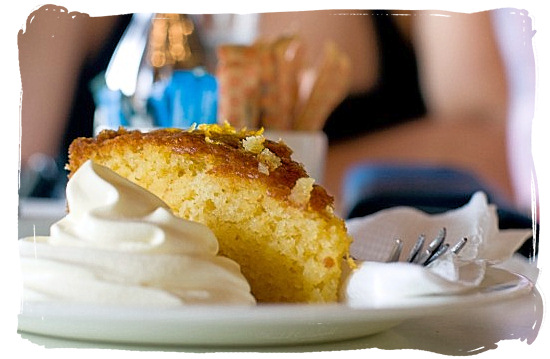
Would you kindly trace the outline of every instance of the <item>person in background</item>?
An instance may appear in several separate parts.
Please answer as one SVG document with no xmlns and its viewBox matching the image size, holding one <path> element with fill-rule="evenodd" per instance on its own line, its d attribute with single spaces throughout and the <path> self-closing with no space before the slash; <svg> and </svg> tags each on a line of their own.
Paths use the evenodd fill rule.
<svg viewBox="0 0 550 359">
<path fill-rule="evenodd" d="M 507 156 L 508 87 L 504 64 L 497 42 L 490 12 L 465 14 L 436 11 L 410 11 L 328 10 L 259 14 L 258 37 L 274 37 L 286 34 L 298 34 L 306 45 L 307 62 L 314 68 L 325 41 L 331 39 L 350 56 L 353 72 L 349 95 L 327 120 L 324 129 L 330 141 L 324 185 L 338 202 L 342 192 L 342 178 L 349 169 L 363 161 L 421 161 L 434 164 L 445 164 L 465 168 L 479 175 L 513 202 L 515 190 L 511 182 Z M 42 154 L 50 158 L 58 158 L 61 165 L 69 143 L 76 136 L 92 136 L 93 105 L 88 82 L 105 68 L 117 42 L 129 20 L 129 16 L 90 17 L 84 14 L 69 13 L 64 8 L 47 5 L 30 16 L 25 30 L 19 33 L 20 67 L 23 91 L 22 114 L 21 165 L 23 171 Z"/>
<path fill-rule="evenodd" d="M 508 97 L 506 73 L 496 39 L 490 12 L 463 14 L 438 11 L 326 11 L 316 12 L 272 13 L 261 15 L 259 36 L 275 36 L 282 33 L 298 33 L 307 45 L 308 62 L 315 64 L 326 39 L 332 39 L 350 56 L 353 74 L 349 95 L 328 119 L 324 129 L 329 137 L 330 147 L 327 162 L 326 185 L 337 198 L 341 198 L 341 181 L 347 170 L 364 161 L 397 161 L 401 163 L 416 162 L 457 166 L 474 172 L 510 198 L 514 197 L 509 175 L 506 138 Z"/>
</svg>

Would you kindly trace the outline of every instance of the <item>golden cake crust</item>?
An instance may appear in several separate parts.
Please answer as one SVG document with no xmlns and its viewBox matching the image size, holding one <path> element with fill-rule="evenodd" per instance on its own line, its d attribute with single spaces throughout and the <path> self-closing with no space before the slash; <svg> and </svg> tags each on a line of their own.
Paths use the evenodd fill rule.
<svg viewBox="0 0 550 359">
<path fill-rule="evenodd" d="M 69 172 L 69 176 L 77 170 L 83 162 L 92 157 L 102 155 L 94 152 L 96 148 L 115 148 L 122 145 L 126 147 L 133 147 L 138 150 L 145 142 L 170 149 L 173 154 L 209 154 L 217 160 L 211 171 L 217 175 L 230 176 L 237 176 L 253 180 L 261 180 L 268 188 L 268 195 L 283 200 L 288 200 L 292 190 L 300 178 L 309 178 L 302 164 L 296 162 L 291 159 L 292 150 L 281 141 L 277 142 L 262 138 L 262 145 L 281 160 L 279 165 L 266 171 L 262 171 L 260 155 L 244 148 L 242 141 L 249 138 L 262 135 L 262 131 L 233 130 L 229 127 L 215 126 L 193 128 L 189 130 L 177 129 L 159 129 L 148 132 L 132 131 L 121 128 L 117 130 L 104 130 L 94 138 L 79 138 L 73 141 L 69 149 L 69 162 L 66 167 Z M 306 207 L 321 214 L 328 210 L 332 212 L 333 198 L 320 186 L 314 184 Z"/>
</svg>

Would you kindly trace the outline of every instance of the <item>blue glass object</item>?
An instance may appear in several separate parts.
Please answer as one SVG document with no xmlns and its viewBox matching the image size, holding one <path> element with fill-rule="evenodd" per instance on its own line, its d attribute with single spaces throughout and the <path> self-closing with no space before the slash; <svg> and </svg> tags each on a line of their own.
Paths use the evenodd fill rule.
<svg viewBox="0 0 550 359">
<path fill-rule="evenodd" d="M 217 122 L 217 95 L 218 87 L 216 78 L 205 71 L 201 68 L 197 68 L 192 70 L 178 70 L 174 71 L 171 77 L 163 81 L 157 82 L 154 87 L 148 100 L 148 110 L 154 121 L 154 126 L 163 127 L 173 127 L 186 128 L 194 124 L 211 124 Z"/>
</svg>

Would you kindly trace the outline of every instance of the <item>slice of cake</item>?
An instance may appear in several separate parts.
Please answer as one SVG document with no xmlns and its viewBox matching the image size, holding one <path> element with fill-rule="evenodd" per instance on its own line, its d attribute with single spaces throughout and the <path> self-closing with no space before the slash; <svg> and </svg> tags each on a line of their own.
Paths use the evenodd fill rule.
<svg viewBox="0 0 550 359">
<path fill-rule="evenodd" d="M 292 150 L 283 143 L 267 140 L 260 131 L 236 131 L 232 126 L 203 125 L 188 130 L 176 129 L 162 129 L 149 132 L 129 131 L 122 129 L 104 131 L 95 138 L 78 138 L 70 145 L 68 168 L 70 176 L 88 159 L 105 166 L 152 192 L 168 204 L 176 215 L 205 224 L 213 230 L 220 242 L 220 253 L 238 262 L 244 275 L 250 283 L 253 294 L 259 302 L 297 302 L 320 303 L 337 301 L 342 269 L 342 259 L 347 256 L 351 240 L 347 232 L 344 221 L 333 214 L 333 199 L 307 175 L 302 165 L 291 159 Z"/>
</svg>

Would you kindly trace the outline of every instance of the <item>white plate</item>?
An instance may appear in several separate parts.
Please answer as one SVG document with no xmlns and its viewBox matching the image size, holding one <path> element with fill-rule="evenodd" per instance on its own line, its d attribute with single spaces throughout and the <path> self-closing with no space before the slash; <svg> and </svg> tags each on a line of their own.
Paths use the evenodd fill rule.
<svg viewBox="0 0 550 359">
<path fill-rule="evenodd" d="M 533 284 L 524 277 L 501 269 L 491 268 L 481 286 L 468 294 L 412 298 L 390 307 L 378 307 L 354 309 L 341 304 L 329 305 L 259 305 L 255 307 L 201 306 L 174 308 L 146 308 L 108 307 L 77 304 L 23 303 L 19 319 L 19 331 L 62 338 L 121 344 L 164 345 L 231 346 L 298 344 L 325 342 L 356 338 L 384 331 L 408 319 L 424 315 L 443 314 L 447 311 L 494 303 L 524 295 L 532 290 Z"/>
</svg>

